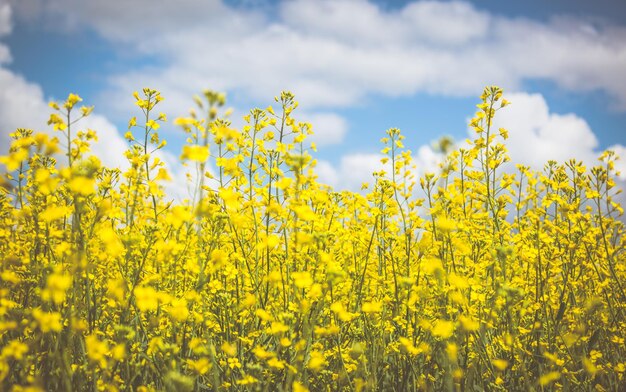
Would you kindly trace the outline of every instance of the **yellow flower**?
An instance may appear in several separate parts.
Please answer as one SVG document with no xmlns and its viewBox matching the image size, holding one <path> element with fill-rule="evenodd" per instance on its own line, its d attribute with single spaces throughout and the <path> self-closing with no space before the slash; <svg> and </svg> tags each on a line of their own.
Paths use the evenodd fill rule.
<svg viewBox="0 0 626 392">
<path fill-rule="evenodd" d="M 158 299 L 157 293 L 155 289 L 149 286 L 140 286 L 135 288 L 134 292 L 135 296 L 135 302 L 138 309 L 144 312 L 149 311 L 153 311 L 157 309 L 159 304 Z"/>
<path fill-rule="evenodd" d="M 71 276 L 60 273 L 54 273 L 48 276 L 46 289 L 42 291 L 42 299 L 47 301 L 51 301 L 58 305 L 64 303 L 66 296 L 66 291 L 71 287 L 73 280 Z"/>
<path fill-rule="evenodd" d="M 405 351 L 407 353 L 412 356 L 415 356 L 423 353 L 427 353 L 431 348 L 424 342 L 421 343 L 416 347 L 410 339 L 404 337 L 400 337 L 399 342 L 401 346 Z"/>
<path fill-rule="evenodd" d="M 433 328 L 431 330 L 431 334 L 436 337 L 443 339 L 448 339 L 453 335 L 455 327 L 454 322 L 440 319 L 439 319 L 434 322 Z"/>
<path fill-rule="evenodd" d="M 264 243 L 265 247 L 269 249 L 273 249 L 279 244 L 281 240 L 280 239 L 277 235 L 273 234 L 271 234 L 264 239 Z"/>
<path fill-rule="evenodd" d="M 458 346 L 454 343 L 448 343 L 446 346 L 446 353 L 450 362 L 455 363 L 457 362 L 458 358 Z"/>
<path fill-rule="evenodd" d="M 85 337 L 85 341 L 86 351 L 87 356 L 91 362 L 95 363 L 102 368 L 106 368 L 107 361 L 106 356 L 109 350 L 108 344 L 102 341 L 94 334 Z"/>
<path fill-rule="evenodd" d="M 201 146 L 189 146 L 185 145 L 187 146 L 183 146 L 183 150 L 182 152 L 181 159 L 185 160 L 189 160 L 199 162 L 204 162 L 208 159 L 209 155 L 209 151 L 207 147 Z"/>
<path fill-rule="evenodd" d="M 291 207 L 298 217 L 300 219 L 304 221 L 310 221 L 314 219 L 316 215 L 310 207 L 311 206 L 305 205 L 298 205 L 298 206 Z"/>
<path fill-rule="evenodd" d="M 188 366 L 194 371 L 201 375 L 205 374 L 210 370 L 212 366 L 210 361 L 207 357 L 203 357 L 196 360 L 194 360 L 188 359 L 187 362 Z"/>
<path fill-rule="evenodd" d="M 76 176 L 69 179 L 68 186 L 71 191 L 75 193 L 83 196 L 87 196 L 95 193 L 95 181 L 94 179 L 82 176 Z"/>
<path fill-rule="evenodd" d="M 267 359 L 272 357 L 276 354 L 265 350 L 261 346 L 256 346 L 252 351 L 258 359 Z"/>
<path fill-rule="evenodd" d="M 57 177 L 53 177 L 50 171 L 46 169 L 37 169 L 35 172 L 35 181 L 39 188 L 39 190 L 42 194 L 47 195 L 53 193 L 57 188 L 61 180 Z M 47 208 L 54 207 L 59 208 L 62 206 L 51 206 Z"/>
<path fill-rule="evenodd" d="M 181 197 L 168 194 L 162 183 L 173 178 L 156 152 L 167 144 L 156 132 L 167 117 L 153 110 L 162 97 L 149 87 L 134 95 L 142 120 L 129 120 L 127 169 L 107 169 L 88 153 L 97 133 L 75 123 L 92 112 L 91 106 L 69 113 L 81 99 L 71 94 L 64 104 L 53 104 L 49 124 L 61 132 L 56 139 L 21 128 L 12 133 L 0 176 L 0 382 L 18 391 L 29 388 L 12 384 L 38 385 L 37 369 L 46 369 L 46 384 L 62 387 L 65 373 L 93 375 L 93 390 L 113 390 L 136 387 L 137 391 L 211 389 L 267 389 L 280 384 L 297 392 L 346 386 L 356 391 L 393 389 L 394 380 L 410 379 L 411 388 L 423 390 L 485 378 L 482 387 L 510 390 L 521 382 L 541 389 L 562 388 L 579 378 L 597 390 L 613 389 L 625 378 L 626 365 L 619 351 L 626 335 L 619 283 L 626 277 L 624 243 L 616 154 L 602 152 L 598 166 L 587 169 L 580 161 L 549 162 L 539 171 L 520 165 L 503 166 L 510 158 L 503 143 L 509 133 L 491 120 L 506 102 L 497 86 L 486 87 L 469 126 L 478 133 L 458 150 L 447 139 L 439 166 L 421 176 L 398 128 L 388 129 L 381 155 L 388 162 L 359 193 L 334 189 L 317 181 L 323 172 L 304 144 L 313 127 L 294 118 L 297 103 L 288 91 L 276 98 L 276 109 L 252 109 L 240 132 L 220 115 L 225 96 L 209 90 L 195 100 L 197 109 L 174 123 L 183 127 L 187 140 L 181 152 L 188 184 Z M 543 369 L 536 380 L 526 380 L 525 369 Z M 153 369 L 142 374 L 141 382 L 131 380 L 137 369 Z M 443 367 L 421 366 L 443 360 Z M 535 350 L 520 345 L 531 340 Z"/>
<path fill-rule="evenodd" d="M 552 371 L 554 372 L 550 372 L 543 375 L 539 378 L 539 383 L 542 387 L 550 384 L 557 380 L 561 377 L 560 373 L 556 371 Z"/>
<path fill-rule="evenodd" d="M 159 168 L 159 169 L 156 176 L 155 177 L 155 181 L 171 181 L 172 179 L 168 172 L 165 168 Z"/>
<path fill-rule="evenodd" d="M 228 342 L 224 342 L 221 347 L 222 351 L 227 355 L 231 357 L 233 357 L 237 355 L 237 346 Z"/>
<path fill-rule="evenodd" d="M 269 366 L 276 369 L 284 369 L 285 367 L 285 363 L 282 361 L 275 358 L 270 358 L 267 362 L 268 366 Z"/>
<path fill-rule="evenodd" d="M 49 332 L 60 332 L 63 327 L 61 321 L 61 316 L 58 312 L 54 312 L 50 313 L 49 312 L 45 312 L 38 308 L 34 308 L 32 312 L 34 318 L 42 332 L 46 333 Z"/>
<path fill-rule="evenodd" d="M 450 273 L 448 276 L 448 281 L 451 286 L 458 289 L 465 289 L 469 288 L 469 284 L 466 277 L 462 277 L 454 273 Z"/>
<path fill-rule="evenodd" d="M 492 363 L 497 370 L 503 371 L 507 368 L 509 364 L 508 361 L 501 359 L 495 359 L 491 361 L 493 362 Z"/>
<path fill-rule="evenodd" d="M 14 385 L 11 391 L 14 392 L 44 392 L 44 389 L 39 388 L 41 387 L 33 386 L 20 386 Z"/>
<path fill-rule="evenodd" d="M 598 369 L 598 368 L 594 363 L 593 361 L 586 357 L 583 357 L 582 361 L 583 367 L 588 374 L 593 377 L 597 373 Z"/>
<path fill-rule="evenodd" d="M 433 274 L 435 275 L 441 273 L 443 270 L 443 266 L 441 260 L 437 258 L 429 258 L 424 261 L 424 272 L 428 274 Z"/>
<path fill-rule="evenodd" d="M 0 163 L 3 163 L 6 167 L 7 171 L 10 172 L 17 170 L 20 166 L 28 157 L 28 150 L 24 148 L 21 148 L 11 153 L 7 156 L 0 156 Z"/>
<path fill-rule="evenodd" d="M 279 321 L 274 321 L 276 322 L 272 322 L 270 326 L 269 331 L 271 334 L 280 334 L 289 331 L 289 327 L 283 323 Z"/>
<path fill-rule="evenodd" d="M 228 365 L 231 369 L 240 368 L 242 367 L 241 363 L 239 362 L 238 358 L 228 358 Z"/>
<path fill-rule="evenodd" d="M 20 283 L 22 279 L 20 277 L 17 273 L 11 270 L 5 270 L 0 273 L 0 279 L 2 279 L 2 281 L 14 284 L 16 284 Z"/>
<path fill-rule="evenodd" d="M 254 377 L 250 375 L 246 375 L 241 379 L 236 381 L 237 384 L 240 385 L 250 385 L 258 383 L 258 380 Z"/>
<path fill-rule="evenodd" d="M 320 351 L 314 350 L 310 353 L 310 358 L 308 362 L 307 367 L 311 370 L 315 372 L 322 370 L 326 365 L 326 361 L 323 354 Z"/>
<path fill-rule="evenodd" d="M 362 311 L 365 313 L 378 313 L 382 311 L 382 309 L 383 303 L 379 301 L 374 301 L 370 302 L 364 302 L 362 305 Z"/>
<path fill-rule="evenodd" d="M 322 285 L 318 283 L 313 283 L 310 287 L 307 293 L 307 298 L 311 299 L 312 300 L 317 300 L 321 298 L 323 294 L 322 287 Z"/>
<path fill-rule="evenodd" d="M 298 381 L 294 381 L 292 384 L 292 388 L 293 392 L 309 392 L 309 389 L 304 386 L 303 384 Z"/>
<path fill-rule="evenodd" d="M 218 192 L 220 197 L 224 202 L 228 208 L 233 209 L 240 209 L 240 203 L 241 195 L 237 192 L 236 192 L 229 188 L 220 188 Z"/>
<path fill-rule="evenodd" d="M 272 321 L 273 319 L 273 318 L 268 312 L 263 309 L 259 308 L 260 309 L 256 309 L 255 313 L 257 317 L 264 321 Z"/>
<path fill-rule="evenodd" d="M 456 229 L 457 225 L 455 221 L 451 219 L 445 218 L 447 217 L 441 217 L 436 220 L 436 225 L 437 229 L 444 233 L 449 233 L 454 230 Z"/>
<path fill-rule="evenodd" d="M 294 272 L 292 273 L 292 277 L 294 281 L 294 285 L 297 287 L 302 289 L 310 287 L 313 283 L 313 279 L 308 271 L 304 271 L 300 272 Z"/>
<path fill-rule="evenodd" d="M 154 130 L 158 130 L 160 128 L 160 124 L 154 120 L 150 119 L 152 120 L 148 120 L 148 122 L 146 122 L 146 127 L 150 128 Z"/>
<path fill-rule="evenodd" d="M 476 321 L 470 317 L 464 315 L 460 315 L 459 318 L 460 324 L 463 329 L 468 332 L 472 332 L 478 330 L 480 326 L 480 324 Z"/>
<path fill-rule="evenodd" d="M 68 207 L 64 206 L 50 205 L 41 213 L 40 218 L 45 222 L 49 223 L 65 217 L 69 215 L 71 211 Z"/>
<path fill-rule="evenodd" d="M 116 344 L 111 351 L 111 356 L 117 361 L 123 361 L 126 357 L 126 348 L 125 344 L 121 343 L 120 344 Z"/>
<path fill-rule="evenodd" d="M 2 348 L 2 351 L 0 357 L 3 358 L 11 357 L 18 361 L 23 359 L 25 354 L 28 352 L 28 346 L 22 342 L 15 339 L 10 341 L 6 346 Z"/>
<path fill-rule="evenodd" d="M 288 188 L 291 184 L 293 181 L 291 178 L 287 177 L 283 177 L 275 183 L 276 188 L 283 190 Z"/>
<path fill-rule="evenodd" d="M 330 309 L 334 312 L 341 321 L 348 322 L 352 320 L 352 319 L 356 316 L 346 310 L 344 306 L 341 302 L 336 302 L 331 305 Z"/>
<path fill-rule="evenodd" d="M 168 311 L 170 315 L 175 321 L 182 322 L 186 321 L 188 318 L 190 313 L 187 302 L 183 297 L 179 299 L 175 299 L 171 301 Z"/>
<path fill-rule="evenodd" d="M 82 101 L 82 98 L 76 94 L 70 93 L 68 96 L 68 97 L 64 104 L 64 107 L 69 110 L 70 109 L 72 109 L 75 105 L 77 103 Z"/>
</svg>

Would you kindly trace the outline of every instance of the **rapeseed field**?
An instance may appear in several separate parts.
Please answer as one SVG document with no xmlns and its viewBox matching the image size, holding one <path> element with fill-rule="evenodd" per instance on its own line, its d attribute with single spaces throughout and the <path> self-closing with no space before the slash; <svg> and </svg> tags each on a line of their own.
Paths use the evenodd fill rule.
<svg viewBox="0 0 626 392">
<path fill-rule="evenodd" d="M 315 172 L 315 146 L 306 140 L 313 130 L 310 124 L 297 121 L 297 102 L 292 94 L 283 91 L 272 108 L 250 110 L 241 129 L 235 129 L 224 114 L 225 95 L 207 90 L 190 116 L 172 121 L 188 138 L 179 158 L 188 168 L 189 199 L 177 203 L 163 187 L 171 177 L 158 153 L 166 145 L 158 130 L 168 119 L 159 111 L 160 93 L 149 88 L 135 94 L 138 115 L 129 122 L 124 170 L 104 167 L 89 151 L 90 143 L 102 135 L 81 128 L 79 120 L 93 111 L 72 93 L 65 102 L 51 103 L 50 124 L 57 136 L 16 129 L 9 154 L 0 159 L 4 165 L 0 190 L 0 391 L 533 391 L 626 391 L 626 256 L 622 205 L 615 201 L 615 154 L 606 151 L 592 168 L 578 161 L 548 162 L 540 172 L 508 161 L 506 146 L 507 130 L 492 127 L 493 118 L 509 104 L 498 87 L 485 88 L 470 124 L 476 135 L 465 147 L 450 150 L 437 171 L 418 178 L 399 129 L 389 129 L 382 140 L 385 171 L 376 172 L 363 192 L 336 191 L 318 182 Z"/>
</svg>

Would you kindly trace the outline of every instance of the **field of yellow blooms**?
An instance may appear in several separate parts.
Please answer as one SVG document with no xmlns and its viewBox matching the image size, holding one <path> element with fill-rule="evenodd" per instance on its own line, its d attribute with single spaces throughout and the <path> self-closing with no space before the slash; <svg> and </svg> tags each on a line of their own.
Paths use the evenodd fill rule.
<svg viewBox="0 0 626 392">
<path fill-rule="evenodd" d="M 206 91 L 189 117 L 173 120 L 188 136 L 180 158 L 188 170 L 189 199 L 177 204 L 163 189 L 170 176 L 158 156 L 165 143 L 158 133 L 167 116 L 157 111 L 162 96 L 151 88 L 135 94 L 138 116 L 129 122 L 126 171 L 104 167 L 88 150 L 97 133 L 80 129 L 80 119 L 90 114 L 92 107 L 79 107 L 80 97 L 71 93 L 66 102 L 51 104 L 50 122 L 58 137 L 18 128 L 8 155 L 0 158 L 4 165 L 0 192 L 0 391 L 399 391 L 626 390 L 626 254 L 622 207 L 614 201 L 614 154 L 604 152 L 597 167 L 586 168 L 579 161 L 549 162 L 541 172 L 509 164 L 504 142 L 508 131 L 491 127 L 493 116 L 508 104 L 498 87 L 487 87 L 470 124 L 477 136 L 465 148 L 449 152 L 438 172 L 416 179 L 412 158 L 398 129 L 390 129 L 382 140 L 386 172 L 377 172 L 364 193 L 336 192 L 316 180 L 310 125 L 295 120 L 296 100 L 286 91 L 276 98 L 276 108 L 253 109 L 239 131 L 223 117 L 224 95 Z"/>
</svg>

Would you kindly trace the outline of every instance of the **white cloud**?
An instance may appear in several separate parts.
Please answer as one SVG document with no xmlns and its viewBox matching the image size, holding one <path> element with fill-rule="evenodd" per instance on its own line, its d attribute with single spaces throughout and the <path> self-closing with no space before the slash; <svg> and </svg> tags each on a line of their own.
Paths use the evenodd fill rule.
<svg viewBox="0 0 626 392">
<path fill-rule="evenodd" d="M 543 96 L 539 94 L 516 93 L 505 95 L 512 103 L 497 113 L 493 126 L 496 130 L 500 127 L 506 128 L 509 132 L 509 139 L 505 142 L 512 162 L 505 166 L 503 170 L 513 170 L 512 163 L 528 165 L 536 170 L 542 170 L 547 160 L 554 160 L 561 164 L 573 158 L 583 163 L 588 169 L 599 164 L 598 159 L 602 152 L 596 136 L 586 121 L 573 113 L 559 114 L 551 112 L 549 107 Z M 626 203 L 626 196 L 623 192 L 626 188 L 626 146 L 619 144 L 608 147 L 620 157 L 617 161 L 615 166 L 616 170 L 621 172 L 617 180 L 617 189 L 621 189 L 622 193 L 615 200 L 622 204 Z"/>
<path fill-rule="evenodd" d="M 497 112 L 493 126 L 496 132 L 501 126 L 509 130 L 509 138 L 506 144 L 513 162 L 517 162 L 529 165 L 540 170 L 549 159 L 561 162 L 574 158 L 588 163 L 595 164 L 597 155 L 598 140 L 586 121 L 573 113 L 563 114 L 551 113 L 545 98 L 539 94 L 513 93 L 504 95 L 513 103 Z"/>
<path fill-rule="evenodd" d="M 488 33 L 490 18 L 488 13 L 476 10 L 473 6 L 466 2 L 454 1 L 444 3 L 439 1 L 422 1 L 409 3 L 401 12 L 407 23 L 412 29 L 415 35 L 423 38 L 434 45 L 464 45 L 486 37 Z"/>
<path fill-rule="evenodd" d="M 91 151 L 94 155 L 98 156 L 104 165 L 108 167 L 116 167 L 122 169 L 128 168 L 128 163 L 124 155 L 124 151 L 128 148 L 128 143 L 120 134 L 116 127 L 104 116 L 97 114 L 93 114 L 77 122 L 77 127 L 79 130 L 92 129 L 96 131 L 99 139 L 91 145 Z"/>
<path fill-rule="evenodd" d="M 37 132 L 43 132 L 52 136 L 61 137 L 61 133 L 53 131 L 51 126 L 47 125 L 47 121 L 52 109 L 49 108 L 42 89 L 39 85 L 28 81 L 23 77 L 5 68 L 0 66 L 0 155 L 4 155 L 8 152 L 11 142 L 10 134 L 18 128 L 27 128 Z M 107 118 L 100 114 L 94 113 L 76 123 L 73 127 L 74 131 L 90 129 L 97 130 L 99 140 L 91 144 L 91 152 L 99 158 L 106 167 L 125 169 L 129 166 L 123 153 L 129 146 L 118 130 Z M 165 185 L 169 197 L 175 198 L 179 201 L 187 197 L 186 186 L 185 168 L 181 165 L 176 157 L 168 152 L 164 151 L 157 154 L 165 162 L 172 175 L 173 181 Z M 0 34 L 3 26 L 10 25 L 10 8 L 5 4 L 0 6 Z M 10 59 L 10 54 L 6 46 L 0 44 L 0 64 L 5 52 Z M 61 164 L 65 161 L 61 153 L 59 157 Z"/>
<path fill-rule="evenodd" d="M 539 78 L 551 80 L 561 87 L 574 91 L 602 90 L 613 96 L 622 108 L 626 108 L 626 79 L 621 76 L 626 66 L 626 28 L 607 25 L 594 26 L 582 20 L 561 18 L 545 22 L 490 14 L 466 2 L 414 1 L 397 10 L 386 10 L 371 2 L 362 0 L 300 0 L 279 2 L 272 10 L 231 8 L 220 1 L 184 0 L 183 4 L 175 2 L 141 0 L 132 2 L 112 1 L 103 2 L 26 0 L 15 4 L 19 16 L 33 18 L 33 14 L 67 28 L 86 26 L 94 29 L 106 39 L 128 45 L 138 51 L 160 56 L 162 66 L 115 76 L 112 80 L 113 90 L 107 97 L 115 96 L 117 90 L 137 88 L 140 83 L 158 86 L 171 96 L 186 96 L 207 85 L 221 89 L 241 90 L 255 98 L 267 99 L 283 89 L 290 89 L 311 106 L 325 107 L 354 104 L 370 93 L 394 96 L 426 92 L 449 95 L 473 95 L 485 85 L 496 83 L 513 89 L 526 79 Z"/>
<path fill-rule="evenodd" d="M 29 128 L 40 129 L 49 128 L 45 125 L 48 118 L 49 109 L 45 103 L 42 90 L 38 85 L 26 81 L 23 77 L 19 76 L 4 68 L 0 67 L 0 105 L 0 140 L 2 144 L 0 153 L 6 153 L 10 142 L 9 135 L 18 128 Z"/>
<path fill-rule="evenodd" d="M 11 141 L 9 135 L 18 128 L 28 128 L 38 132 L 45 132 L 53 136 L 60 136 L 59 132 L 54 132 L 47 123 L 51 110 L 48 105 L 42 89 L 38 84 L 30 82 L 20 75 L 0 66 L 0 154 L 7 154 Z M 75 126 L 79 129 L 86 129 L 90 128 L 99 131 L 99 140 L 92 145 L 92 150 L 107 165 L 113 167 L 119 167 L 123 160 L 123 152 L 126 148 L 126 143 L 113 124 L 101 115 L 94 114 L 82 120 Z M 10 34 L 12 27 L 12 9 L 8 3 L 0 4 L 0 36 Z M 10 61 L 10 53 L 6 45 L 0 44 L 0 64 Z"/>
<path fill-rule="evenodd" d="M 44 132 L 52 136 L 60 137 L 61 133 L 53 131 L 51 126 L 47 125 L 47 121 L 52 110 L 48 107 L 47 100 L 40 86 L 5 68 L 0 66 L 0 155 L 7 154 L 11 141 L 9 135 L 18 128 L 27 128 L 37 132 Z M 99 157 L 105 166 L 124 169 L 129 166 L 123 152 L 128 148 L 128 144 L 114 124 L 104 116 L 96 112 L 76 123 L 73 127 L 74 131 L 90 129 L 97 131 L 98 141 L 92 143 L 90 152 Z M 185 180 L 184 169 L 173 155 L 167 152 L 163 152 L 158 156 L 164 160 L 171 171 L 174 181 L 167 186 L 170 194 L 175 197 L 184 198 Z M 11 29 L 11 9 L 7 3 L 0 5 L 0 35 L 9 33 Z M 10 59 L 10 53 L 4 45 L 0 44 L 0 64 L 5 59 Z M 5 52 L 7 57 L 2 57 Z"/>
<path fill-rule="evenodd" d="M 354 46 L 366 46 L 383 44 L 391 40 L 399 40 L 405 35 L 404 26 L 395 22 L 391 16 L 382 14 L 377 6 L 371 3 L 363 1 L 319 1 L 297 0 L 283 3 L 279 8 L 281 19 L 284 24 L 295 31 L 300 31 L 305 34 L 344 42 Z"/>
<path fill-rule="evenodd" d="M 487 84 L 498 84 L 508 89 L 518 89 L 525 80 L 538 79 L 551 81 L 563 88 L 574 92 L 600 90 L 612 96 L 620 109 L 626 109 L 626 28 L 605 24 L 591 24 L 582 19 L 558 18 L 546 22 L 492 14 L 464 1 L 414 1 L 399 9 L 388 10 L 366 0 L 305 0 L 283 1 L 267 9 L 232 8 L 219 0 L 186 0 L 182 3 L 152 0 L 92 2 L 77 0 L 14 0 L 15 13 L 21 20 L 47 23 L 65 29 L 92 28 L 106 39 L 142 53 L 155 56 L 160 60 L 157 65 L 111 76 L 108 81 L 110 88 L 102 94 L 98 107 L 116 119 L 127 118 L 132 107 L 131 91 L 147 86 L 158 88 L 166 97 L 161 110 L 174 114 L 183 114 L 193 105 L 190 96 L 205 87 L 236 92 L 250 98 L 266 101 L 284 89 L 291 89 L 304 104 L 317 133 L 318 144 L 343 141 L 347 127 L 345 120 L 329 111 L 333 106 L 356 106 L 366 95 L 409 96 L 420 92 L 459 96 L 474 95 Z M 497 122 L 510 129 L 511 138 L 508 145 L 513 160 L 540 167 L 549 159 L 565 160 L 571 157 L 593 164 L 597 155 L 597 138 L 584 120 L 574 114 L 552 114 L 542 96 L 519 93 L 508 95 L 513 105 L 499 113 Z M 321 178 L 330 183 L 355 189 L 368 180 L 379 159 L 378 154 L 350 154 L 343 157 L 335 169 L 327 162 L 320 162 L 318 170 Z M 25 117 L 20 111 L 33 113 L 32 101 L 20 99 L 19 95 L 12 99 L 25 105 L 0 106 L 6 118 L 1 124 L 24 125 L 24 120 L 33 121 L 37 115 Z M 44 102 L 41 89 L 0 68 L 0 78 L 8 78 L 22 90 Z M 429 146 L 417 149 L 419 161 L 435 153 Z M 10 54 L 0 44 L 0 63 Z M 0 23 L 8 11 L 4 5 L 0 10 Z"/>
<path fill-rule="evenodd" d="M 96 30 L 105 37 L 112 40 L 124 42 L 137 42 L 140 36 L 146 41 L 157 38 L 163 30 L 171 33 L 180 30 L 182 25 L 186 29 L 191 29 L 209 23 L 213 24 L 220 23 L 221 18 L 230 16 L 237 17 L 219 0 L 179 0 L 174 2 L 161 0 L 135 0 L 131 2 L 123 0 L 94 1 L 72 0 L 50 1 L 46 0 L 9 0 L 15 9 L 16 13 L 19 18 L 40 23 L 49 23 L 56 19 L 56 25 L 48 25 L 57 29 L 72 30 L 88 26 Z"/>
<path fill-rule="evenodd" d="M 191 180 L 194 184 L 197 178 L 192 168 L 183 165 L 178 157 L 172 153 L 166 150 L 160 150 L 155 155 L 165 163 L 165 167 L 170 174 L 172 180 L 163 183 L 167 199 L 172 199 L 177 203 L 181 203 L 185 200 L 191 200 L 193 195 L 191 190 L 189 181 L 186 174 L 188 171 L 191 175 Z M 214 172 L 211 168 L 207 168 L 210 172 Z"/>
<path fill-rule="evenodd" d="M 0 44 L 0 67 L 4 64 L 8 63 L 12 60 L 9 48 L 4 45 Z"/>
<path fill-rule="evenodd" d="M 598 148 L 599 144 L 596 136 L 586 121 L 573 113 L 561 114 L 551 112 L 543 95 L 518 92 L 504 95 L 512 104 L 497 112 L 492 128 L 496 133 L 501 126 L 509 131 L 509 139 L 505 142 L 511 161 L 502 170 L 515 170 L 512 163 L 528 165 L 536 170 L 542 170 L 548 159 L 563 163 L 573 158 L 584 163 L 588 167 L 595 166 L 602 151 Z M 362 182 L 372 182 L 371 173 L 382 169 L 379 154 L 345 154 L 336 166 L 326 161 L 319 161 L 317 170 L 320 180 L 339 189 L 358 191 Z M 427 172 L 437 172 L 442 155 L 427 145 L 418 146 L 414 159 L 416 166 L 416 175 L 420 176 Z M 621 172 L 618 186 L 626 190 L 626 146 L 618 144 L 608 147 L 621 157 L 616 164 L 616 169 Z M 467 130 L 471 140 L 476 136 L 473 130 Z M 459 142 L 456 147 L 464 147 L 466 142 Z"/>
<path fill-rule="evenodd" d="M 8 151 L 11 141 L 9 134 L 13 132 L 18 128 L 27 128 L 39 132 L 43 132 L 52 136 L 61 137 L 60 133 L 52 130 L 51 126 L 47 125 L 48 116 L 51 112 L 40 86 L 32 83 L 4 68 L 0 67 L 0 122 L 0 155 L 5 155 Z M 112 168 L 126 169 L 129 165 L 123 153 L 129 146 L 118 130 L 107 118 L 99 114 L 94 113 L 76 123 L 73 127 L 74 131 L 90 129 L 97 131 L 98 141 L 91 144 L 91 152 L 98 157 L 105 166 Z M 186 174 L 187 168 L 183 167 L 176 156 L 167 151 L 159 151 L 156 155 L 164 161 L 173 181 L 164 184 L 168 197 L 180 201 L 188 197 Z M 62 155 L 59 158 L 62 165 L 65 160 Z"/>
<path fill-rule="evenodd" d="M 331 186 L 337 190 L 345 190 L 358 191 L 363 183 L 373 184 L 373 178 L 372 173 L 383 168 L 381 161 L 382 155 L 370 153 L 359 153 L 355 154 L 349 154 L 342 157 L 338 165 L 336 166 L 327 161 L 322 160 L 318 162 L 316 170 L 320 182 Z"/>
<path fill-rule="evenodd" d="M 321 112 L 311 113 L 312 114 L 303 113 L 299 113 L 295 116 L 301 121 L 311 122 L 314 134 L 310 136 L 308 140 L 315 142 L 318 146 L 333 144 L 338 144 L 342 142 L 348 130 L 348 123 L 344 118 L 334 113 Z"/>
<path fill-rule="evenodd" d="M 4 0 L 0 2 L 0 37 L 10 34 L 12 30 L 12 17 L 11 19 L 12 9 L 8 3 L 3 3 Z"/>
<path fill-rule="evenodd" d="M 602 90 L 614 98 L 616 107 L 626 110 L 626 78 L 621 77 L 626 66 L 626 28 L 608 25 L 591 25 L 583 20 L 559 18 L 546 22 L 492 14 L 464 1 L 413 1 L 398 9 L 387 9 L 367 0 L 305 0 L 283 1 L 265 8 L 233 8 L 219 0 L 185 0 L 178 2 L 144 0 L 93 2 L 78 0 L 12 0 L 15 12 L 21 20 L 47 24 L 56 29 L 93 29 L 104 38 L 123 47 L 159 59 L 156 65 L 108 76 L 108 88 L 98 99 L 98 107 L 117 122 L 131 117 L 132 91 L 148 86 L 159 89 L 166 98 L 160 109 L 169 114 L 183 114 L 192 106 L 191 95 L 206 87 L 239 94 L 263 102 L 285 89 L 292 90 L 309 111 L 325 112 L 317 118 L 325 125 L 317 130 L 336 129 L 327 136 L 315 136 L 319 143 L 338 143 L 343 140 L 345 123 L 337 117 L 330 118 L 332 108 L 354 106 L 370 94 L 397 97 L 423 92 L 454 96 L 473 96 L 487 84 L 498 84 L 508 89 L 518 89 L 525 80 L 541 78 L 571 91 Z"/>
<path fill-rule="evenodd" d="M 61 137 L 60 132 L 55 132 L 46 123 L 51 112 L 40 86 L 30 82 L 6 69 L 0 67 L 0 113 L 0 140 L 2 144 L 0 154 L 7 154 L 10 143 L 9 134 L 13 132 L 18 128 L 28 128 L 38 132 L 45 132 L 53 136 Z M 92 145 L 92 151 L 101 158 L 104 164 L 113 167 L 119 167 L 124 164 L 123 152 L 127 148 L 127 144 L 113 124 L 101 115 L 94 114 L 78 122 L 75 126 L 75 130 L 90 129 L 98 130 L 99 140 Z"/>
<path fill-rule="evenodd" d="M 360 191 L 363 182 L 373 186 L 374 180 L 373 173 L 383 170 L 387 173 L 387 177 L 390 177 L 391 166 L 389 160 L 385 165 L 381 161 L 384 155 L 372 153 L 351 153 L 345 155 L 340 158 L 338 165 L 334 165 L 328 161 L 322 160 L 318 162 L 316 169 L 320 182 L 330 185 L 337 190 L 341 190 Z M 423 145 L 418 147 L 417 153 L 413 155 L 413 160 L 415 167 L 413 173 L 416 179 L 420 176 L 428 172 L 437 172 L 439 163 L 442 161 L 442 155 L 429 146 Z"/>
</svg>

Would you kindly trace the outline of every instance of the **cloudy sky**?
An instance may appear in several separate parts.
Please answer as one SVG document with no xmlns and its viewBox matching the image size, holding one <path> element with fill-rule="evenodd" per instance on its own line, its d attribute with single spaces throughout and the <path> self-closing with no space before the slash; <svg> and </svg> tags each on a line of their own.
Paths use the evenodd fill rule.
<svg viewBox="0 0 626 392">
<path fill-rule="evenodd" d="M 548 159 L 566 160 L 573 157 L 593 163 L 598 153 L 610 147 L 626 157 L 626 4 L 620 0 L 443 1 L 307 0 L 278 1 L 262 0 L 0 0 L 0 153 L 6 150 L 8 134 L 19 126 L 46 130 L 47 102 L 75 91 L 97 110 L 83 126 L 98 129 L 101 139 L 95 149 L 108 164 L 117 164 L 115 152 L 126 148 L 122 136 L 129 118 L 136 114 L 131 92 L 147 86 L 161 90 L 166 99 L 162 107 L 170 119 L 186 114 L 193 105 L 192 96 L 206 88 L 225 91 L 234 110 L 234 124 L 252 107 L 266 107 L 281 90 L 292 90 L 301 104 L 294 117 L 312 122 L 319 151 L 319 170 L 322 180 L 338 187 L 357 188 L 379 164 L 379 140 L 389 127 L 400 127 L 423 172 L 436 157 L 430 145 L 445 134 L 461 141 L 468 137 L 467 125 L 484 85 L 501 85 L 512 105 L 500 114 L 499 125 L 509 128 L 511 137 L 509 147 L 513 160 L 539 167 Z M 167 156 L 172 162 L 179 153 L 183 137 L 177 127 L 166 125 L 162 134 L 169 141 Z"/>
</svg>

